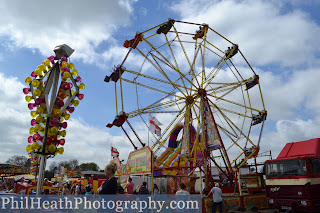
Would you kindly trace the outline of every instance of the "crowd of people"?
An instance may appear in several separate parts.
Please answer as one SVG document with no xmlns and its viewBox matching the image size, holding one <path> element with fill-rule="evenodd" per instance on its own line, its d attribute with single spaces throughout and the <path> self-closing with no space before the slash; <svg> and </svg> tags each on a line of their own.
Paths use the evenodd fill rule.
<svg viewBox="0 0 320 213">
<path fill-rule="evenodd" d="M 103 184 L 98 188 L 97 193 L 100 194 L 125 194 L 125 190 L 127 195 L 134 194 L 152 194 L 148 189 L 147 182 L 144 181 L 140 184 L 134 189 L 135 184 L 133 182 L 130 176 L 126 185 L 123 188 L 120 183 L 115 176 L 117 169 L 117 165 L 114 163 L 109 163 L 105 168 L 105 174 L 107 178 Z M 79 181 L 75 184 L 68 182 L 63 184 L 56 182 L 51 183 L 52 186 L 59 188 L 61 195 L 87 195 L 94 194 L 93 186 L 90 182 L 85 186 Z M 216 212 L 217 207 L 221 213 L 223 203 L 222 196 L 223 198 L 222 191 L 219 187 L 219 183 L 216 183 L 214 187 L 210 190 L 206 197 L 209 197 L 212 193 L 213 197 L 213 201 L 212 212 Z M 28 184 L 32 184 L 32 180 L 24 180 L 23 178 L 18 180 L 0 180 L 0 191 L 15 192 L 15 188 L 18 182 Z M 182 195 L 186 196 L 191 194 L 186 190 L 186 186 L 183 182 L 179 184 L 179 189 L 176 193 L 176 195 Z M 153 194 L 156 195 L 161 193 L 156 183 L 153 186 Z M 51 194 L 49 189 L 45 189 L 43 194 Z M 46 178 L 44 182 L 45 185 L 48 181 Z"/>
<path fill-rule="evenodd" d="M 74 184 L 66 183 L 60 188 L 61 194 L 66 195 L 77 195 L 84 194 L 88 195 L 89 194 L 93 194 L 93 188 L 92 184 L 89 183 L 85 186 L 79 182 L 75 186 Z"/>
<path fill-rule="evenodd" d="M 122 187 L 120 182 L 115 178 L 115 173 L 117 170 L 117 165 L 114 163 L 109 163 L 105 168 L 105 174 L 107 178 L 105 182 L 99 187 L 98 192 L 100 194 L 124 194 L 126 189 L 127 191 L 126 195 L 127 194 L 150 194 L 150 192 L 147 187 L 147 182 L 144 181 L 142 184 L 137 186 L 135 190 L 134 189 L 134 184 L 131 177 L 128 178 L 128 183 L 123 187 Z M 154 192 L 159 193 L 159 190 L 156 184 L 154 184 Z"/>
<path fill-rule="evenodd" d="M 0 180 L 0 191 L 11 191 L 9 190 L 13 189 L 14 185 L 14 181 L 8 181 Z"/>
<path fill-rule="evenodd" d="M 123 187 L 122 187 L 120 182 L 115 178 L 115 173 L 117 170 L 117 165 L 114 163 L 109 163 L 105 168 L 105 174 L 107 178 L 107 180 L 102 184 L 98 190 L 99 195 L 100 194 L 124 194 L 126 189 L 126 194 L 151 194 L 151 193 L 148 189 L 147 182 L 144 181 L 134 189 L 134 184 L 131 177 L 128 178 L 128 183 Z M 185 190 L 187 186 L 183 183 L 179 183 L 179 189 L 176 193 L 176 195 L 190 195 L 190 193 L 189 192 Z M 153 194 L 155 195 L 160 194 L 160 191 L 156 183 L 153 186 Z"/>
</svg>

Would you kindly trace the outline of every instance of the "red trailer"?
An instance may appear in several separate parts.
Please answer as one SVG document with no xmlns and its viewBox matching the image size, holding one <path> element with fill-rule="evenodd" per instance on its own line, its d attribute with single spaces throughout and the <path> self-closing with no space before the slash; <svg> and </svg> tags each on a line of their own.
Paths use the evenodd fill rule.
<svg viewBox="0 0 320 213">
<path fill-rule="evenodd" d="M 270 206 L 276 208 L 284 210 L 291 209 L 295 211 L 314 212 L 320 212 L 320 138 L 316 138 L 310 140 L 285 144 L 286 145 L 276 159 L 266 161 L 265 165 L 266 171 L 266 188 Z"/>
</svg>

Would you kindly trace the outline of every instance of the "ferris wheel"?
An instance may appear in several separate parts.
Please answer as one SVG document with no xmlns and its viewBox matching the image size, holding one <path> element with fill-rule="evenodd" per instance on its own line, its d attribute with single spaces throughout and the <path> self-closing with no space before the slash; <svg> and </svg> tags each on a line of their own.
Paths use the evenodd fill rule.
<svg viewBox="0 0 320 213">
<path fill-rule="evenodd" d="M 146 143 L 146 137 L 149 125 L 150 114 L 162 123 L 161 128 L 161 134 L 150 133 L 148 139 L 151 148 L 156 156 L 160 156 L 162 151 L 167 149 L 170 138 L 175 130 L 180 127 L 181 132 L 177 134 L 177 140 L 181 141 L 181 152 L 177 154 L 182 158 L 189 160 L 194 158 L 194 150 L 198 142 L 198 148 L 208 160 L 223 171 L 231 173 L 251 159 L 258 155 L 259 151 L 261 135 L 267 115 L 259 82 L 259 77 L 250 65 L 237 45 L 223 36 L 206 24 L 199 24 L 169 19 L 168 21 L 137 34 L 133 39 L 124 41 L 124 47 L 128 48 L 128 53 L 121 63 L 113 69 L 111 74 L 106 76 L 105 81 L 114 84 L 115 91 L 116 119 L 107 127 L 117 126 L 122 128 L 129 137 L 129 133 L 124 128 L 125 122 L 137 138 L 134 140 L 129 138 L 134 147 L 138 148 L 133 141 L 139 141 L 143 147 Z M 194 166 L 199 162 L 193 161 Z"/>
</svg>

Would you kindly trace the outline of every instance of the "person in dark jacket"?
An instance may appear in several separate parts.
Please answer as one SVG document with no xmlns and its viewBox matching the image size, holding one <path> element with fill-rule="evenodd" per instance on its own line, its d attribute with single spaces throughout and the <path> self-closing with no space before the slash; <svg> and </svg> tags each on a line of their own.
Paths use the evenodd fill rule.
<svg viewBox="0 0 320 213">
<path fill-rule="evenodd" d="M 147 188 L 147 183 L 144 181 L 142 184 L 142 186 L 139 191 L 139 194 L 149 194 L 149 190 Z"/>
<path fill-rule="evenodd" d="M 117 192 L 117 180 L 114 176 L 116 171 L 117 171 L 117 166 L 114 162 L 110 163 L 105 167 L 105 174 L 107 177 L 107 179 L 98 190 L 99 194 L 116 194 Z"/>
<path fill-rule="evenodd" d="M 117 188 L 117 194 L 124 194 L 124 190 L 121 185 L 120 181 L 118 181 L 117 185 L 118 183 Z"/>
</svg>

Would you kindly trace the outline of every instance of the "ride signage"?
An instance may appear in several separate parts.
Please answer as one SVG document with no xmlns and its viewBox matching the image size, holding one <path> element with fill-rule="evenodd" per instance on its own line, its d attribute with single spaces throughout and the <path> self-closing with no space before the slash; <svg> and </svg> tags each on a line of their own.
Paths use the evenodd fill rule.
<svg viewBox="0 0 320 213">
<path fill-rule="evenodd" d="M 122 175 L 126 175 L 142 173 L 151 173 L 152 169 L 152 152 L 150 148 L 151 147 L 146 146 L 138 150 L 136 150 L 130 153 L 127 162 L 127 164 L 121 164 L 119 159 L 117 158 L 112 160 L 111 162 L 115 162 L 118 166 L 118 169 L 115 175 L 117 176 Z"/>
<path fill-rule="evenodd" d="M 146 173 L 150 172 L 151 174 L 152 164 L 152 152 L 151 150 L 148 146 L 132 152 L 129 155 L 127 163 L 127 170 L 128 174 L 142 173 Z"/>
</svg>

